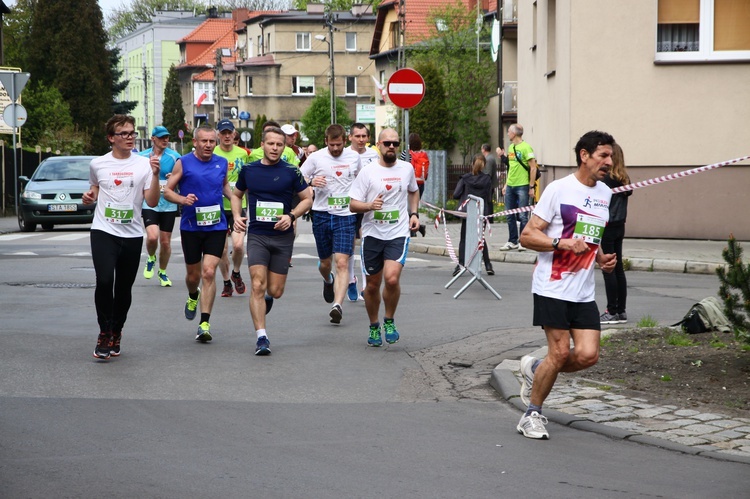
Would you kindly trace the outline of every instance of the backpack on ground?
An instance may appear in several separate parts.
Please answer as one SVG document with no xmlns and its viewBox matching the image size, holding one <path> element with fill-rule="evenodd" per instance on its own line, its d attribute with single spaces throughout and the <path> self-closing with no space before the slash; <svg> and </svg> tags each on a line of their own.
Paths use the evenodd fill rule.
<svg viewBox="0 0 750 499">
<path fill-rule="evenodd" d="M 411 163 L 413 166 L 415 171 L 415 175 L 418 183 L 423 183 L 427 179 L 429 166 L 430 163 L 428 154 L 424 151 L 410 151 L 411 159 Z"/>
<path fill-rule="evenodd" d="M 721 332 L 731 332 L 731 326 L 729 321 L 723 311 L 721 304 L 717 298 L 713 297 L 708 297 L 693 305 L 683 319 L 672 326 L 680 325 L 683 331 L 690 334 L 702 333 L 713 330 L 717 330 Z"/>
</svg>

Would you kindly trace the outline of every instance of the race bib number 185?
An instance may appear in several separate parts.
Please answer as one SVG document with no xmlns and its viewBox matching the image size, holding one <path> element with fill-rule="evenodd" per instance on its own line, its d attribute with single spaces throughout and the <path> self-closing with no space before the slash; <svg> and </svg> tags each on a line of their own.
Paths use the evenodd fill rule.
<svg viewBox="0 0 750 499">
<path fill-rule="evenodd" d="M 605 226 L 605 222 L 600 218 L 588 215 L 578 214 L 577 217 L 573 238 L 582 239 L 587 243 L 599 245 L 601 242 Z"/>
</svg>

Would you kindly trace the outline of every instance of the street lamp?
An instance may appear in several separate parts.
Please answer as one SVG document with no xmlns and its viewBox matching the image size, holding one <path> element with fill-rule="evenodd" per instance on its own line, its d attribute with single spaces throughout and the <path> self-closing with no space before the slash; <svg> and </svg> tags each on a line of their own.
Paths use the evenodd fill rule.
<svg viewBox="0 0 750 499">
<path fill-rule="evenodd" d="M 330 108 L 331 124 L 335 124 L 337 120 L 336 112 L 335 89 L 334 57 L 333 44 L 333 35 L 332 24 L 330 27 L 329 35 L 330 39 L 328 39 L 323 35 L 316 35 L 314 39 L 328 43 L 330 64 L 329 84 L 330 94 Z"/>
</svg>

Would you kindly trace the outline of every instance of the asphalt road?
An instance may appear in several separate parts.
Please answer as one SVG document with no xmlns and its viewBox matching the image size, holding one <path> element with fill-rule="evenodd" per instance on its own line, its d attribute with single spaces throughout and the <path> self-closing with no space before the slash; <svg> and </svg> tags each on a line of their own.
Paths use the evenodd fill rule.
<svg viewBox="0 0 750 499">
<path fill-rule="evenodd" d="M 0 301 L 3 309 L 0 354 L 0 496 L 5 497 L 511 497 L 529 496 L 569 498 L 650 497 L 748 497 L 748 465 L 685 455 L 550 424 L 551 441 L 529 441 L 515 432 L 519 411 L 500 400 L 488 384 L 490 370 L 505 358 L 514 358 L 543 341 L 538 329 L 531 327 L 530 265 L 495 264 L 496 275 L 487 279 L 504 298 L 499 301 L 476 283 L 457 300 L 452 298 L 460 283 L 445 291 L 453 265 L 446 258 L 411 254 L 402 279 L 402 297 L 396 320 L 402 337 L 398 344 L 378 349 L 366 347 L 367 321 L 363 303 L 345 303 L 343 324 L 330 325 L 309 236 L 300 237 L 285 294 L 267 318 L 273 355 L 256 358 L 246 295 L 217 299 L 211 321 L 214 342 L 204 346 L 193 341 L 197 323 L 184 320 L 184 267 L 180 256 L 174 256 L 169 272 L 174 288 L 160 288 L 155 280 L 137 279 L 120 358 L 101 364 L 92 358 L 97 332 L 93 299 L 94 273 L 85 232 L 57 230 L 14 240 L 0 235 Z M 714 276 L 630 272 L 630 308 L 664 323 L 677 321 L 692 303 L 715 292 L 717 282 Z"/>
</svg>

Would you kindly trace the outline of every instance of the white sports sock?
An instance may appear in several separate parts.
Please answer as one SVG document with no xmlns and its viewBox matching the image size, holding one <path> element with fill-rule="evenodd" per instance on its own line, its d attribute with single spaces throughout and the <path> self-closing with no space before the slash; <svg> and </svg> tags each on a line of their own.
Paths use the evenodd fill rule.
<svg viewBox="0 0 750 499">
<path fill-rule="evenodd" d="M 259 329 L 257 330 L 256 331 L 256 335 L 258 339 L 265 336 L 266 338 L 267 336 L 267 334 L 265 329 Z"/>
<path fill-rule="evenodd" d="M 350 283 L 352 283 L 356 282 L 354 270 L 354 257 L 352 254 L 349 259 L 348 264 L 348 268 L 350 279 Z"/>
</svg>

